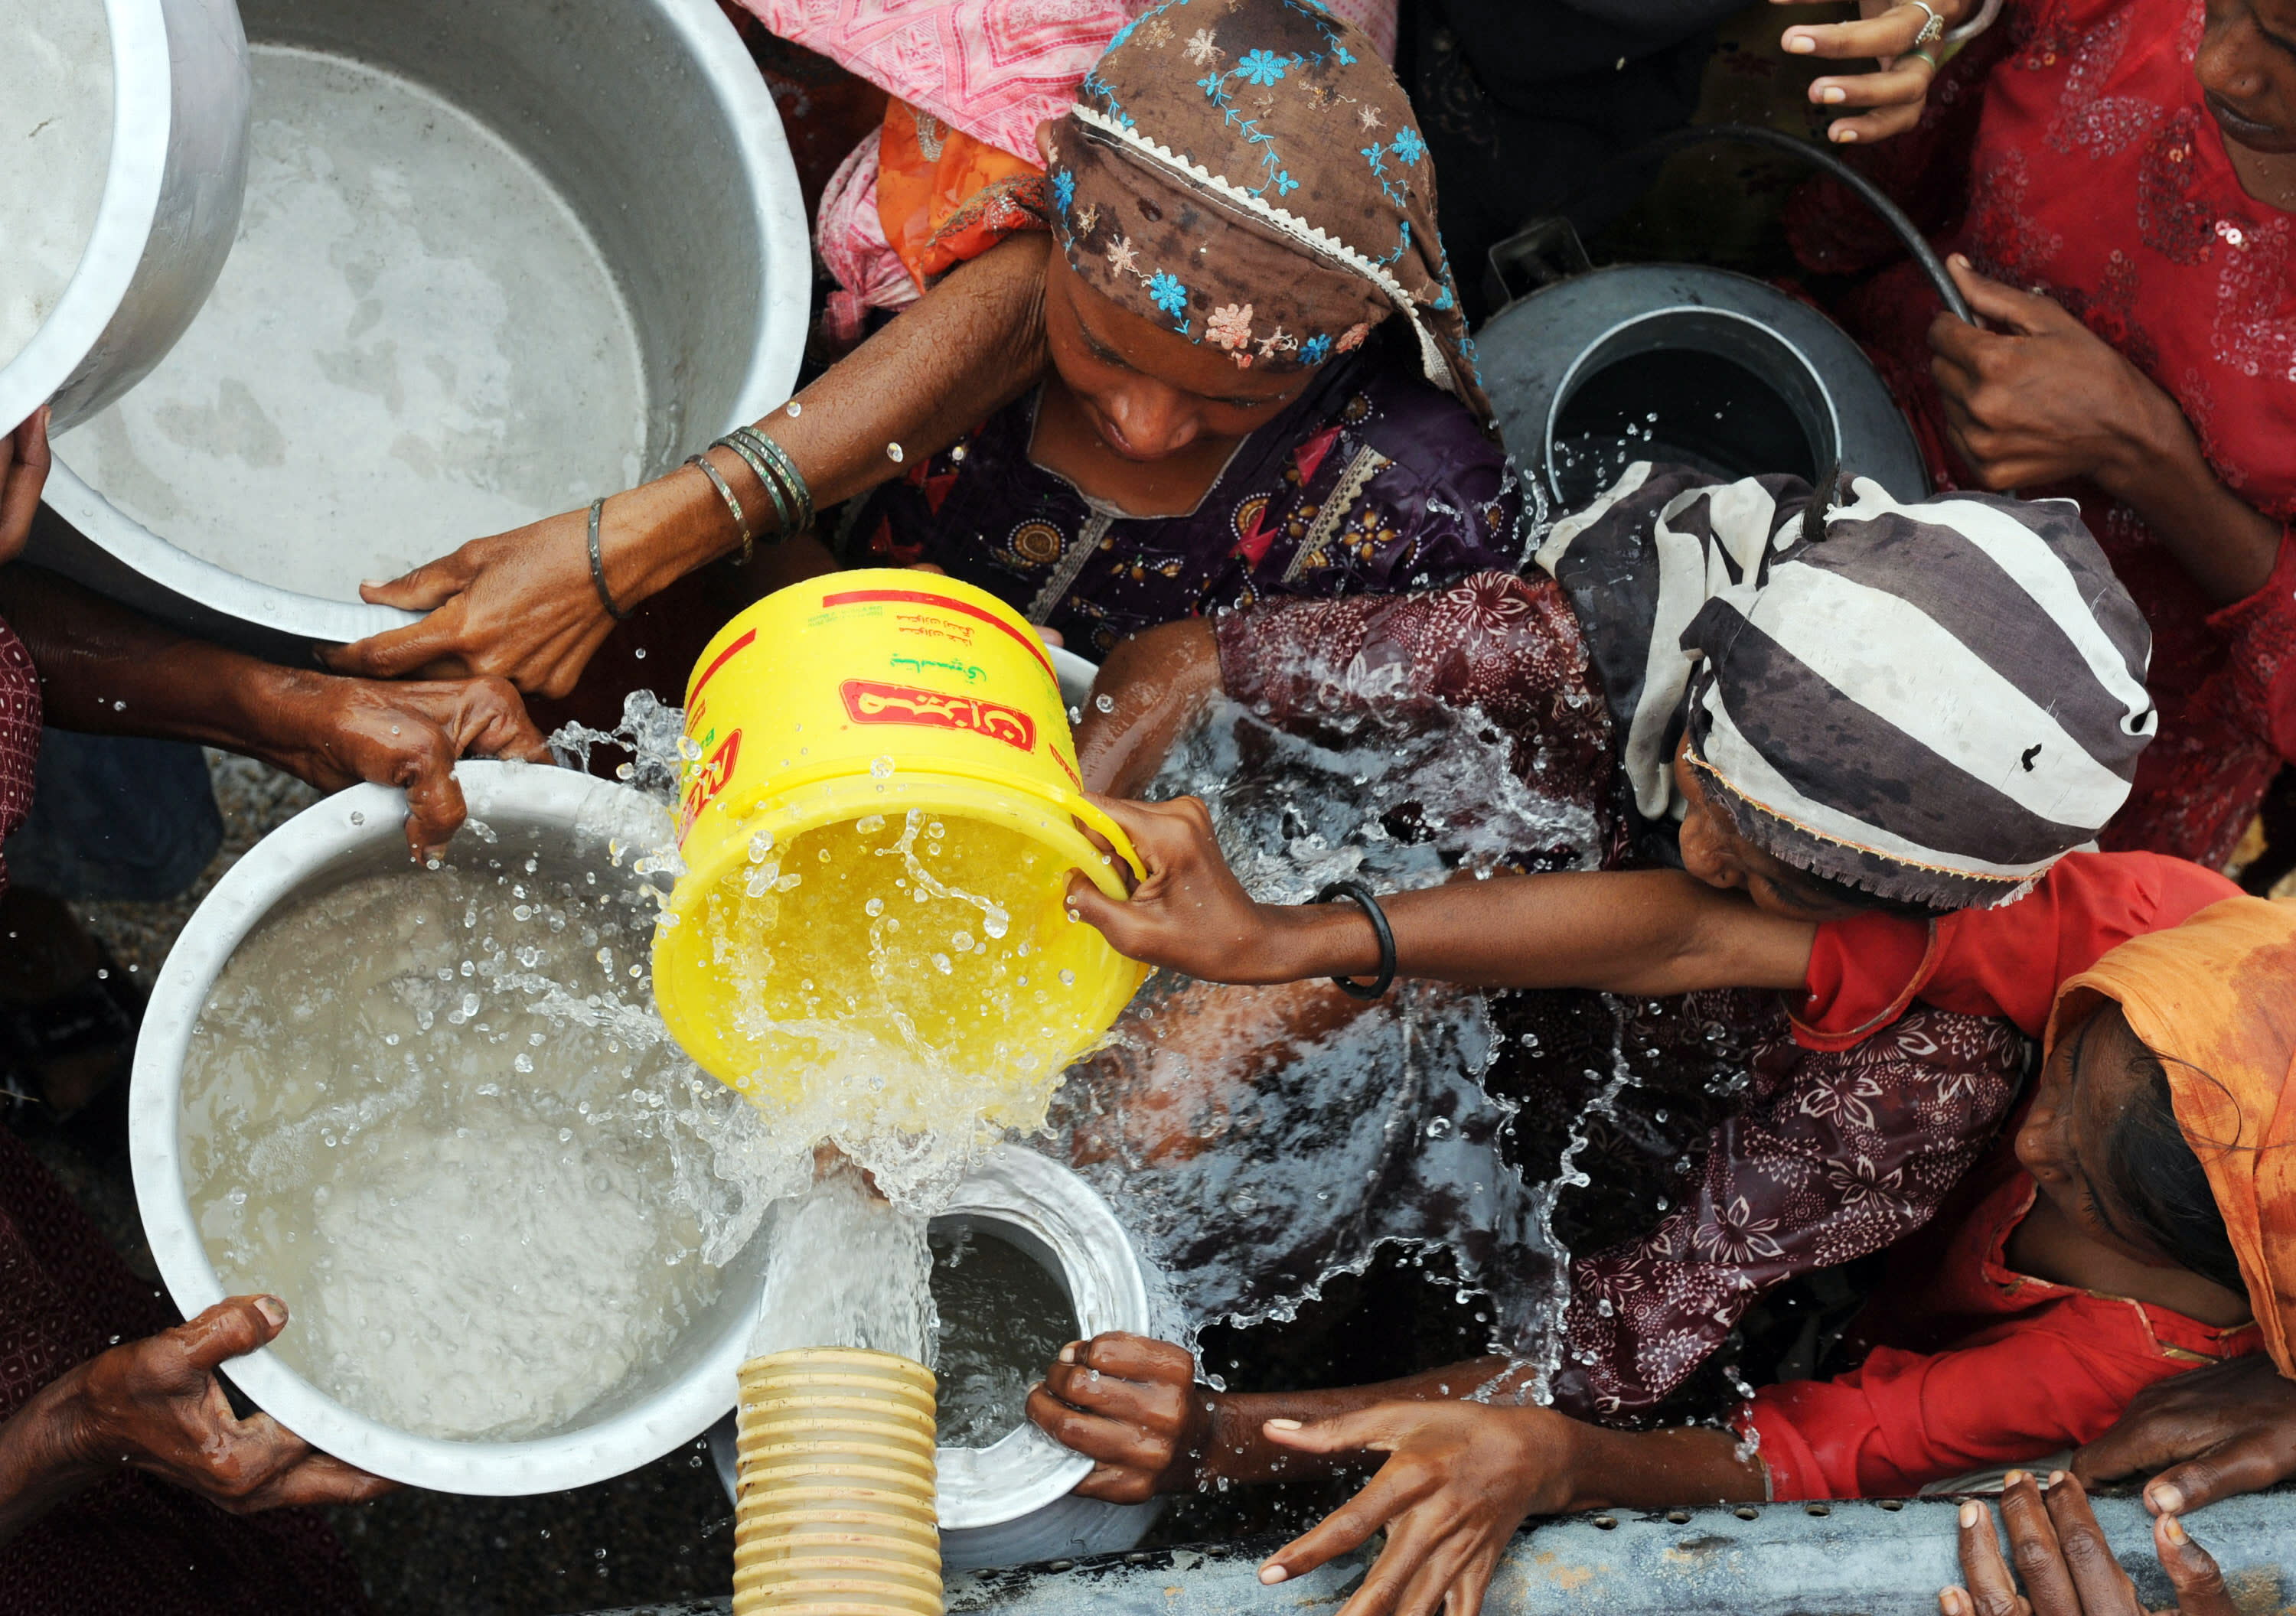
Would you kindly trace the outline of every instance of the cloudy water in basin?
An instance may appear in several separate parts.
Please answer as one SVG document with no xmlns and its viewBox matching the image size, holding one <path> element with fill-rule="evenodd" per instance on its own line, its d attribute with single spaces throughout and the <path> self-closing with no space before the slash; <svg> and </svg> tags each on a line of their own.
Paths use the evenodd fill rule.
<svg viewBox="0 0 2296 1616">
<path fill-rule="evenodd" d="M 17 357 L 53 313 L 75 272 L 94 231 L 104 187 L 111 147 L 113 89 L 110 30 L 103 0 L 0 0 L 0 368 Z M 0 421 L 0 432 L 13 428 L 13 421 Z"/>
<path fill-rule="evenodd" d="M 534 166 L 464 110 L 404 79 L 343 57 L 258 44 L 247 192 L 239 235 L 211 297 L 168 358 L 126 398 L 59 441 L 61 457 L 117 507 L 176 546 L 247 578 L 324 598 L 354 602 L 361 580 L 393 577 L 472 538 L 516 527 L 640 479 L 648 406 L 636 331 L 611 271 L 580 221 Z"/>
<path fill-rule="evenodd" d="M 644 967 L 653 904 L 646 884 L 524 847 L 507 833 L 489 846 L 475 825 L 457 841 L 455 866 L 366 876 L 273 915 L 234 952 L 201 1012 L 185 1063 L 184 1128 L 186 1187 L 206 1248 L 227 1293 L 275 1291 L 293 1314 L 275 1349 L 298 1372 L 347 1406 L 396 1427 L 434 1437 L 511 1440 L 555 1430 L 656 1367 L 721 1285 L 705 1229 L 734 1220 L 693 1123 L 714 1097 L 673 1047 L 648 1035 Z"/>
</svg>

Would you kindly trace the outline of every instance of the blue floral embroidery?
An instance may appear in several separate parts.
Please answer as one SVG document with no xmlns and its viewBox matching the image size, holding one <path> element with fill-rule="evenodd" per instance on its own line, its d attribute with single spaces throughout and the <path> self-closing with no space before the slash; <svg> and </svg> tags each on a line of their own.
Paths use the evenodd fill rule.
<svg viewBox="0 0 2296 1616">
<path fill-rule="evenodd" d="M 1452 308 L 1455 301 L 1451 286 L 1447 284 L 1443 285 L 1438 296 L 1429 306 L 1432 309 L 1438 311 L 1447 311 Z"/>
<path fill-rule="evenodd" d="M 1225 106 L 1223 76 L 1215 73 L 1195 82 L 1197 86 L 1204 91 L 1208 99 Z"/>
<path fill-rule="evenodd" d="M 1317 333 L 1302 343 L 1300 351 L 1300 360 L 1307 364 L 1321 364 L 1330 353 L 1332 346 L 1332 339 L 1328 334 Z"/>
<path fill-rule="evenodd" d="M 1406 127 L 1399 130 L 1390 147 L 1391 151 L 1407 164 L 1417 164 L 1425 151 L 1425 143 L 1415 129 Z"/>
<path fill-rule="evenodd" d="M 1151 298 L 1160 309 L 1168 314 L 1177 315 L 1185 311 L 1188 299 L 1188 289 L 1168 272 L 1159 271 L 1151 280 L 1148 289 Z"/>
<path fill-rule="evenodd" d="M 1241 58 L 1236 69 L 1248 82 L 1263 86 L 1272 86 L 1285 76 L 1287 61 L 1265 49 L 1255 49 Z"/>
<path fill-rule="evenodd" d="M 1072 173 L 1064 169 L 1056 174 L 1054 180 L 1054 189 L 1061 209 L 1064 214 L 1070 209 L 1076 189 L 1076 181 Z"/>
<path fill-rule="evenodd" d="M 1291 191 L 1300 188 L 1300 184 L 1290 176 L 1287 170 L 1278 172 L 1273 182 L 1279 195 L 1286 194 Z"/>
</svg>

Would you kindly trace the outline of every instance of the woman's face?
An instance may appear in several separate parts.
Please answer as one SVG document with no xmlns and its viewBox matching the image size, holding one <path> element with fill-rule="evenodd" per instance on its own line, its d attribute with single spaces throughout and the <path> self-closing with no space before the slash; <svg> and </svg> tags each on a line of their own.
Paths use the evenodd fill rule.
<svg viewBox="0 0 2296 1616">
<path fill-rule="evenodd" d="M 2205 29 L 2194 68 L 2208 106 L 2227 142 L 2261 154 L 2296 153 L 2296 0 L 2207 0 Z"/>
<path fill-rule="evenodd" d="M 1125 309 L 1100 292 L 1056 249 L 1046 256 L 1046 324 L 1052 361 L 1104 445 L 1120 458 L 1140 461 L 1159 461 L 1207 440 L 1231 443 L 1270 421 L 1305 388 L 1309 371 L 1276 374 L 1238 368 L 1226 351 L 1193 341 Z"/>
<path fill-rule="evenodd" d="M 2110 1141 L 2122 1114 L 2133 1105 L 2152 1103 L 2142 1096 L 2151 1078 L 2143 1062 L 2145 1051 L 2117 1005 L 2106 1000 L 2079 1025 L 2062 1033 L 2042 1070 L 2030 1108 L 2014 1142 L 2018 1160 L 2063 1216 L 2092 1240 L 2148 1267 L 2177 1268 L 2139 1234 L 2137 1219 L 2120 1199 L 2104 1168 Z"/>
<path fill-rule="evenodd" d="M 1673 765 L 1675 785 L 1686 807 L 1679 829 L 1678 845 L 1685 871 L 1712 887 L 1744 890 L 1759 909 L 1787 918 L 1816 923 L 1844 918 L 1865 911 L 1862 907 L 1811 886 L 1808 875 L 1754 845 L 1739 832 L 1727 812 L 1710 801 L 1708 781 L 1691 761 L 1686 734 L 1676 749 Z"/>
</svg>

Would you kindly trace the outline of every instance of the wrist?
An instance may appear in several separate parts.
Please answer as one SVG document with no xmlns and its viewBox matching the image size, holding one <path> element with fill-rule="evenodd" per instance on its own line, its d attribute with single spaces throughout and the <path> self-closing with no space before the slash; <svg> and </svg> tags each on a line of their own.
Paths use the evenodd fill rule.
<svg viewBox="0 0 2296 1616">
<path fill-rule="evenodd" d="M 1380 968 L 1381 958 L 1377 932 L 1359 905 L 1345 898 L 1333 902 L 1290 905 L 1259 905 L 1270 935 L 1267 956 L 1275 967 L 1274 981 L 1304 981 L 1323 977 L 1370 975 Z"/>
<path fill-rule="evenodd" d="M 612 498 L 602 514 L 601 551 L 618 603 L 627 608 L 658 592 L 687 574 L 739 549 L 739 536 L 715 486 L 698 469 L 685 468 Z M 748 510 L 761 542 L 771 542 L 771 513 Z"/>
</svg>

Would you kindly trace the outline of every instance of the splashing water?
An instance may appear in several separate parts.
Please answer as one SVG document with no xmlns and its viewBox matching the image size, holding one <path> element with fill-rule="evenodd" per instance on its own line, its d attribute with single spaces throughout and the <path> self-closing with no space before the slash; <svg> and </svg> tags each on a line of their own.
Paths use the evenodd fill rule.
<svg viewBox="0 0 2296 1616">
<path fill-rule="evenodd" d="M 1362 1273 L 1382 1244 L 1453 1252 L 1461 1282 L 1487 1294 L 1490 1347 L 1541 1370 L 1551 1367 L 1568 1258 L 1551 1225 L 1557 1185 L 1529 1184 L 1500 1150 L 1516 1108 L 1482 1085 L 1496 1044 L 1483 995 L 1427 983 L 1402 983 L 1382 1003 L 1365 1009 L 1318 983 L 1272 989 L 1227 988 L 1158 976 L 1121 1022 L 1110 1049 L 1075 1073 L 1054 1107 L 1058 1145 L 1103 1193 L 1164 1280 L 1160 1327 L 1191 1348 L 1205 1326 L 1289 1319 L 1340 1273 Z M 1176 749 L 1148 795 L 1202 796 L 1237 876 L 1261 902 L 1303 902 L 1332 879 L 1365 879 L 1376 889 L 1417 888 L 1514 866 L 1590 868 L 1598 828 L 1584 808 L 1541 796 L 1515 776 L 1506 739 L 1480 712 L 1406 700 L 1400 672 L 1357 669 L 1307 669 L 1327 692 L 1311 738 L 1277 729 L 1234 703 L 1219 703 Z"/>
</svg>

